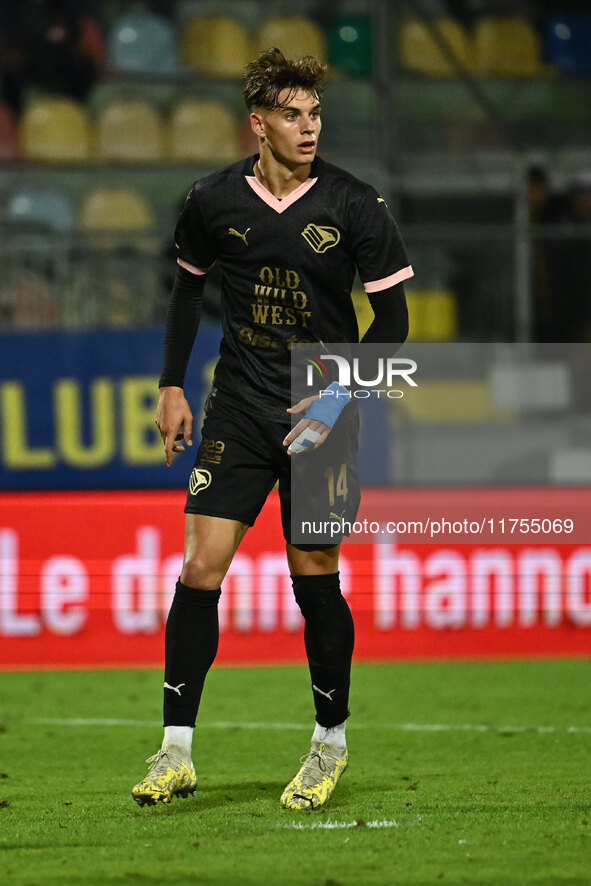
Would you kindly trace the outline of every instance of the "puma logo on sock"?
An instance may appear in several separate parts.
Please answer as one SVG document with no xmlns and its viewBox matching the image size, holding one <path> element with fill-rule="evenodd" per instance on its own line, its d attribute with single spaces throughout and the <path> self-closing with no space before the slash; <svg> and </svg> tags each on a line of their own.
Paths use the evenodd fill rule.
<svg viewBox="0 0 591 886">
<path fill-rule="evenodd" d="M 181 696 L 181 690 L 180 692 L 181 687 L 185 686 L 186 684 L 187 683 L 182 683 L 177 685 L 176 687 L 171 685 L 166 682 L 164 682 L 164 688 L 172 690 L 180 696 Z"/>
<path fill-rule="evenodd" d="M 313 690 L 326 697 L 331 701 L 333 701 L 332 694 L 336 691 L 336 687 L 330 691 L 326 692 L 322 690 L 315 685 L 313 684 L 312 686 Z M 185 684 L 180 684 L 183 685 Z"/>
</svg>

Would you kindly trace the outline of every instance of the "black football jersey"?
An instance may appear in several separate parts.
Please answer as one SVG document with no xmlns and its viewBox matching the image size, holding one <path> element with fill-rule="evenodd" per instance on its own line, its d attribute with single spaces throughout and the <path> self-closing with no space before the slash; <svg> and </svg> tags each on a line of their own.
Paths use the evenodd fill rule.
<svg viewBox="0 0 591 886">
<path fill-rule="evenodd" d="M 187 198 L 175 231 L 179 259 L 195 268 L 207 269 L 217 262 L 221 269 L 221 298 L 223 337 L 214 379 L 214 392 L 264 416 L 285 421 L 290 399 L 290 348 L 312 342 L 358 342 L 359 334 L 351 293 L 357 269 L 367 292 L 381 291 L 413 275 L 396 222 L 376 190 L 343 170 L 316 157 L 307 180 L 284 199 L 275 198 L 253 175 L 257 154 L 196 182 Z"/>
</svg>

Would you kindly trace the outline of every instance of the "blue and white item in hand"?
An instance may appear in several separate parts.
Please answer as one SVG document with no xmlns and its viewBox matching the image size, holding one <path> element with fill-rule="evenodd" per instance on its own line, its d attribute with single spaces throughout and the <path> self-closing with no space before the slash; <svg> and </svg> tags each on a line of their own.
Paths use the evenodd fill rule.
<svg viewBox="0 0 591 886">
<path fill-rule="evenodd" d="M 333 382 L 325 389 L 321 393 L 319 398 L 313 401 L 303 418 L 322 422 L 331 430 L 345 407 L 351 400 L 351 393 L 337 382 Z M 312 449 L 321 435 L 321 433 L 308 427 L 301 432 L 290 445 L 288 451 L 294 454 L 304 452 Z"/>
<path fill-rule="evenodd" d="M 313 430 L 308 427 L 303 430 L 289 445 L 288 452 L 295 454 L 307 451 L 313 448 L 315 444 L 321 435 L 320 432 Z"/>
<path fill-rule="evenodd" d="M 328 428 L 332 429 L 338 418 L 345 407 L 351 401 L 351 393 L 344 387 L 337 382 L 332 382 L 329 386 L 322 391 L 319 398 L 313 401 L 304 417 L 307 419 L 320 421 L 325 424 Z"/>
</svg>

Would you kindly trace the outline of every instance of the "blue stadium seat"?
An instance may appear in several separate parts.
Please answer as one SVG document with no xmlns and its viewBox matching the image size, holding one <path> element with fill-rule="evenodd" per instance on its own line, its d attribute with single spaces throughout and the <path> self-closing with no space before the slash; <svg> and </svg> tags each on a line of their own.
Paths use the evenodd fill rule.
<svg viewBox="0 0 591 886">
<path fill-rule="evenodd" d="M 545 52 L 547 63 L 567 72 L 586 74 L 591 73 L 591 15 L 567 15 L 557 15 L 548 21 L 546 33 Z"/>
<path fill-rule="evenodd" d="M 73 229 L 75 218 L 74 207 L 68 198 L 61 192 L 50 188 L 23 188 L 13 192 L 9 198 L 3 214 L 5 220 L 10 222 L 13 227 L 36 229 L 47 229 L 64 232 Z"/>
<path fill-rule="evenodd" d="M 171 74 L 178 71 L 177 34 L 173 26 L 165 19 L 149 13 L 135 12 L 124 16 L 117 20 L 109 33 L 107 45 L 107 65 L 113 70 L 144 74 Z"/>
</svg>

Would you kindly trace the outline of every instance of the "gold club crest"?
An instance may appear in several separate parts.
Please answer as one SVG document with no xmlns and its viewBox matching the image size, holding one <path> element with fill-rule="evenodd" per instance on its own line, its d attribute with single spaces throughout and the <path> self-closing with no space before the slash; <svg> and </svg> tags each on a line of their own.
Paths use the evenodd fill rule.
<svg viewBox="0 0 591 886">
<path fill-rule="evenodd" d="M 189 482 L 189 490 L 192 495 L 195 495 L 208 487 L 211 483 L 212 477 L 210 471 L 194 468 L 191 474 Z"/>
<path fill-rule="evenodd" d="M 310 222 L 301 233 L 310 246 L 318 253 L 323 253 L 328 249 L 338 244 L 340 240 L 340 233 L 338 229 L 330 226 L 320 226 Z"/>
</svg>

